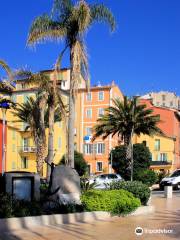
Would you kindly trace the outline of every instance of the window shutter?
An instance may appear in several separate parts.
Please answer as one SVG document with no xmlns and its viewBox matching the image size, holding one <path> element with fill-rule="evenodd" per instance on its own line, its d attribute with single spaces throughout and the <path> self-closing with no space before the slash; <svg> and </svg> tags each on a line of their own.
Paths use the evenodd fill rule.
<svg viewBox="0 0 180 240">
<path fill-rule="evenodd" d="M 97 154 L 97 144 L 93 144 L 93 153 L 96 154 Z"/>
<path fill-rule="evenodd" d="M 105 144 L 102 144 L 102 153 L 105 154 Z"/>
</svg>

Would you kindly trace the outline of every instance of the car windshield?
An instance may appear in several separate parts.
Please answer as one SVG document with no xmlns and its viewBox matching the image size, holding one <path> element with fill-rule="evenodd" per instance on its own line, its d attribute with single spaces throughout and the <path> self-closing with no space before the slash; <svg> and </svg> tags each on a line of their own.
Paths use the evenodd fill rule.
<svg viewBox="0 0 180 240">
<path fill-rule="evenodd" d="M 171 173 L 173 174 L 169 176 L 172 177 L 176 177 L 180 176 L 180 170 L 178 170 L 173 173 Z"/>
</svg>

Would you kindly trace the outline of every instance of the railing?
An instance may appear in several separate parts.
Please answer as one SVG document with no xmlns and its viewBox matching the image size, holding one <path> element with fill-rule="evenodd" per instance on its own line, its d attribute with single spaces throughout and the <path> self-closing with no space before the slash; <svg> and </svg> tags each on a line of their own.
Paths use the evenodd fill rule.
<svg viewBox="0 0 180 240">
<path fill-rule="evenodd" d="M 168 165 L 172 165 L 172 161 L 151 161 L 150 164 L 151 166 L 155 166 Z"/>
<path fill-rule="evenodd" d="M 19 152 L 24 153 L 35 153 L 36 151 L 36 147 L 34 146 L 21 146 L 23 147 L 19 147 Z"/>
</svg>

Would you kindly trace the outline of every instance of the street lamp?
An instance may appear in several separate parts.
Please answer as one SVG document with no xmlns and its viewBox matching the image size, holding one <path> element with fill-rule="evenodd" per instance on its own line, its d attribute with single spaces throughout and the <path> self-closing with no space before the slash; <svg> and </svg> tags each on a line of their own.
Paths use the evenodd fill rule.
<svg viewBox="0 0 180 240">
<path fill-rule="evenodd" d="M 6 149 L 4 148 L 6 148 L 5 143 L 5 133 L 6 117 L 6 112 L 8 108 L 9 110 L 10 106 L 10 105 L 8 101 L 6 100 L 2 100 L 4 101 L 0 103 L 0 107 L 2 111 L 3 122 L 2 137 L 2 175 L 4 175 L 5 169 L 5 162 L 6 152 L 5 154 Z"/>
</svg>

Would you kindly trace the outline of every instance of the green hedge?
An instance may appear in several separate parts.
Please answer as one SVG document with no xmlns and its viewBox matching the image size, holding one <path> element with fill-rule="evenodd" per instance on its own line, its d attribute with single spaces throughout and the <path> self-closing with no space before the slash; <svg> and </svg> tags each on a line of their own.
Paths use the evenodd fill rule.
<svg viewBox="0 0 180 240">
<path fill-rule="evenodd" d="M 109 212 L 114 215 L 124 215 L 128 214 L 132 212 L 138 207 L 141 205 L 141 204 L 139 199 L 134 197 L 133 194 L 132 194 L 127 191 L 123 190 L 91 190 L 82 194 L 81 199 L 82 203 L 84 206 L 85 210 L 90 211 L 105 211 Z"/>
<path fill-rule="evenodd" d="M 158 178 L 158 177 L 157 173 L 149 169 L 141 171 L 139 171 L 136 175 L 134 179 L 138 181 L 142 181 L 145 184 L 150 187 L 151 186 L 157 182 Z"/>
<path fill-rule="evenodd" d="M 147 203 L 150 197 L 151 192 L 148 186 L 142 183 L 143 182 L 133 181 L 134 182 L 126 181 L 118 181 L 110 184 L 110 189 L 113 190 L 123 189 L 126 190 L 134 195 L 134 197 L 139 198 L 141 200 L 141 204 L 143 205 L 147 205 Z"/>
</svg>

